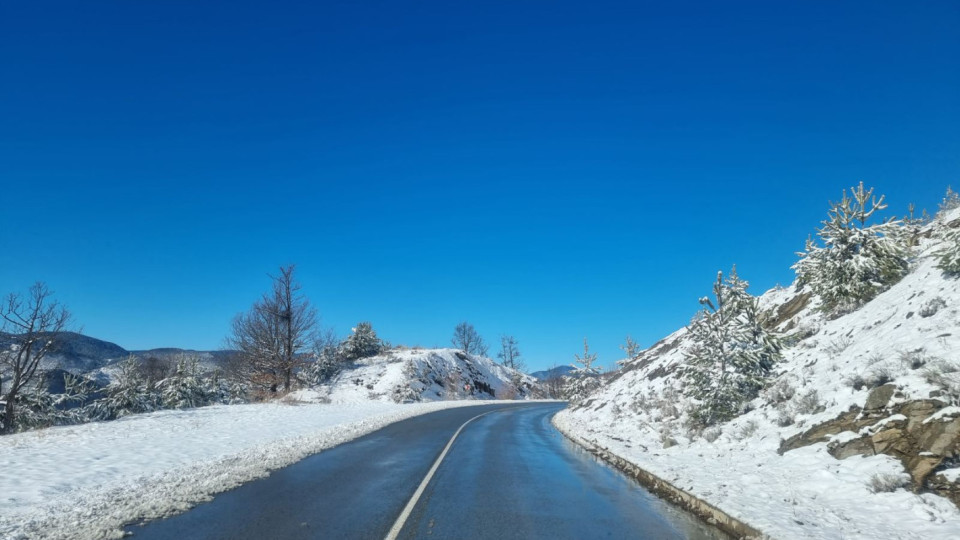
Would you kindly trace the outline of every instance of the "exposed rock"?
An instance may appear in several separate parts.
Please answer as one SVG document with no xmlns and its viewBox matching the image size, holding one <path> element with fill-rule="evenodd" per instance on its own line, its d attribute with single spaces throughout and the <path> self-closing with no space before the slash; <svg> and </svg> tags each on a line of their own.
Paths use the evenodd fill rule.
<svg viewBox="0 0 960 540">
<path fill-rule="evenodd" d="M 891 383 L 876 387 L 870 393 L 864 406 L 864 411 L 873 411 L 885 408 L 896 390 L 896 385 Z"/>
<path fill-rule="evenodd" d="M 928 478 L 927 483 L 929 489 L 949 499 L 960 508 L 960 481 L 951 482 L 944 475 L 935 473 Z"/>
<path fill-rule="evenodd" d="M 864 410 L 853 409 L 832 420 L 816 426 L 782 443 L 779 450 L 781 454 L 792 449 L 828 440 L 833 435 L 845 432 L 861 433 L 860 437 L 840 442 L 831 442 L 828 446 L 829 453 L 839 460 L 858 455 L 865 456 L 884 454 L 895 457 L 901 461 L 911 476 L 914 491 L 932 490 L 949 498 L 960 506 L 960 488 L 944 478 L 931 482 L 930 477 L 945 461 L 960 457 L 960 416 L 947 415 L 936 419 L 929 418 L 947 405 L 940 400 L 916 400 L 891 407 L 889 417 L 884 409 L 895 391 L 893 385 L 886 385 L 872 390 Z M 876 416 L 881 410 L 886 417 L 878 422 Z"/>
<path fill-rule="evenodd" d="M 861 417 L 861 409 L 856 406 L 832 420 L 815 426 L 782 442 L 778 450 L 779 454 L 798 448 L 821 442 L 826 442 L 834 435 L 847 431 L 859 432 L 861 428 L 874 424 L 877 420 Z"/>
<path fill-rule="evenodd" d="M 835 442 L 828 445 L 828 450 L 836 459 L 845 459 L 857 455 L 868 456 L 875 455 L 874 447 L 870 440 L 866 438 L 859 438 L 850 441 L 844 444 L 840 444 Z"/>
<path fill-rule="evenodd" d="M 788 301 L 777 307 L 774 313 L 765 321 L 765 325 L 769 328 L 776 328 L 785 322 L 789 320 L 801 312 L 809 304 L 812 294 L 808 292 L 798 294 Z"/>
</svg>

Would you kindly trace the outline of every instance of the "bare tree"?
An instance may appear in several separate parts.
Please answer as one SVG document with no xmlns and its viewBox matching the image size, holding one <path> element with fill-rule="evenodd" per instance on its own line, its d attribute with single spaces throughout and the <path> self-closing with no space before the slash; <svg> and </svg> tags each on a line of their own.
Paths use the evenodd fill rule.
<svg viewBox="0 0 960 540">
<path fill-rule="evenodd" d="M 10 433 L 16 424 L 16 406 L 18 393 L 33 380 L 37 373 L 41 360 L 55 347 L 58 336 L 70 319 L 69 311 L 52 298 L 52 293 L 43 282 L 36 282 L 25 295 L 11 293 L 0 308 L 0 338 L 5 344 L 0 354 L 0 395 L 5 401 L 4 413 L 0 427 L 0 433 Z"/>
<path fill-rule="evenodd" d="M 473 325 L 465 321 L 458 324 L 455 328 L 454 335 L 451 341 L 454 346 L 462 350 L 466 353 L 482 356 L 486 356 L 488 352 L 488 348 L 483 339 L 477 332 Z"/>
<path fill-rule="evenodd" d="M 555 365 L 551 368 L 549 376 L 543 381 L 543 384 L 549 397 L 555 399 L 562 399 L 563 397 L 564 379 L 562 374 L 557 369 L 558 365 Z"/>
<path fill-rule="evenodd" d="M 274 393 L 281 389 L 291 391 L 295 372 L 302 362 L 303 358 L 315 348 L 317 328 L 317 315 L 307 299 L 299 293 L 301 286 L 294 278 L 295 266 L 281 267 L 279 276 L 271 276 L 273 283 L 272 291 L 264 294 L 247 313 L 238 315 L 232 323 L 232 335 L 227 341 L 229 347 L 238 351 L 240 372 L 252 385 Z"/>
<path fill-rule="evenodd" d="M 526 367 L 525 363 L 521 358 L 521 354 L 518 348 L 518 342 L 513 336 L 509 335 L 501 336 L 501 350 L 498 354 L 498 358 L 500 358 L 503 366 L 520 371 L 525 371 Z"/>
</svg>

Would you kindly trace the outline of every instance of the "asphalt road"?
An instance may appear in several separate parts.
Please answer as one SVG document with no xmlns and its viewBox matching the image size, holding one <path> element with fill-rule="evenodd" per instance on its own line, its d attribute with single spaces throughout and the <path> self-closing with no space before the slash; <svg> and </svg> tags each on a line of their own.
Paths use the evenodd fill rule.
<svg viewBox="0 0 960 540">
<path fill-rule="evenodd" d="M 494 410 L 464 426 L 399 530 L 398 538 L 479 539 L 543 538 L 556 539 L 616 538 L 620 539 L 725 538 L 646 492 L 639 485 L 599 462 L 558 433 L 548 421 L 564 404 L 522 403 L 445 410 L 396 423 L 364 437 L 323 452 L 216 497 L 213 501 L 171 518 L 128 527 L 136 539 L 267 539 L 271 538 L 384 539 L 451 438 L 464 423 L 479 414 Z"/>
</svg>

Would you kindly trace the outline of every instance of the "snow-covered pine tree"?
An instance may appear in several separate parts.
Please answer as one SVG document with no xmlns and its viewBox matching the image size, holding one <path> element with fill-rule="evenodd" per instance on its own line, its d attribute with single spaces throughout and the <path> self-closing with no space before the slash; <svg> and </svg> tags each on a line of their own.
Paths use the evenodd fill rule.
<svg viewBox="0 0 960 540">
<path fill-rule="evenodd" d="M 156 388 L 148 384 L 141 376 L 136 358 L 131 357 L 119 364 L 119 370 L 111 383 L 105 390 L 105 396 L 86 406 L 84 411 L 92 420 L 111 420 L 130 415 L 158 410 L 162 407 L 162 399 Z"/>
<path fill-rule="evenodd" d="M 960 207 L 960 194 L 954 192 L 950 186 L 948 186 L 944 197 L 940 204 L 938 215 L 943 215 L 952 210 Z"/>
<path fill-rule="evenodd" d="M 594 365 L 598 357 L 597 353 L 590 353 L 587 338 L 584 338 L 584 349 L 583 354 L 575 354 L 575 363 L 570 365 L 575 369 L 570 372 L 570 376 L 564 378 L 563 394 L 571 403 L 576 404 L 582 401 L 587 396 L 602 385 L 599 377 L 600 369 Z"/>
<path fill-rule="evenodd" d="M 617 361 L 618 367 L 622 367 L 638 356 L 641 351 L 640 345 L 629 335 L 627 334 L 624 345 L 620 345 L 620 349 L 626 354 L 626 358 Z"/>
<path fill-rule="evenodd" d="M 937 260 L 937 267 L 947 274 L 960 275 L 960 227 L 956 228 L 946 229 L 943 235 L 943 247 L 935 253 Z"/>
<path fill-rule="evenodd" d="M 823 242 L 823 246 L 808 238 L 805 251 L 798 254 L 801 258 L 793 267 L 798 277 L 798 285 L 809 284 L 814 293 L 821 297 L 824 311 L 831 315 L 838 316 L 852 311 L 901 279 L 908 271 L 909 246 L 900 230 L 900 221 L 893 219 L 870 225 L 866 224 L 876 212 L 887 207 L 882 196 L 877 200 L 873 195 L 873 189 L 866 190 L 861 181 L 848 197 L 845 189 L 840 202 L 832 203 L 828 218 L 817 234 Z"/>
<path fill-rule="evenodd" d="M 40 377 L 35 385 L 17 394 L 17 402 L 18 411 L 12 430 L 16 432 L 58 425 L 68 425 L 86 422 L 88 418 L 80 404 L 87 399 L 94 390 L 94 386 L 89 380 L 65 372 L 64 377 L 65 389 L 63 393 L 56 394 L 50 393 L 47 387 L 47 378 Z"/>
<path fill-rule="evenodd" d="M 573 373 L 580 375 L 598 375 L 600 370 L 592 365 L 598 358 L 598 353 L 590 353 L 587 338 L 584 338 L 584 351 L 582 355 L 579 354 L 575 354 L 576 363 L 570 364 L 574 369 Z"/>
<path fill-rule="evenodd" d="M 341 354 L 340 348 L 334 345 L 327 345 L 318 348 L 315 354 L 315 361 L 311 364 L 307 370 L 307 381 L 311 384 L 321 384 L 329 380 L 341 370 L 343 365 L 344 359 Z"/>
<path fill-rule="evenodd" d="M 176 367 L 173 374 L 156 384 L 161 396 L 163 408 L 172 409 L 181 409 L 199 407 L 209 404 L 211 400 L 199 371 L 197 359 L 183 355 L 177 359 Z"/>
<path fill-rule="evenodd" d="M 704 307 L 688 327 L 693 345 L 686 354 L 686 362 L 681 368 L 681 374 L 686 382 L 686 393 L 700 402 L 691 413 L 691 417 L 705 426 L 729 420 L 738 414 L 743 403 L 757 395 L 780 356 L 781 345 L 776 337 L 763 328 L 760 319 L 757 299 L 746 293 L 748 283 L 738 277 L 735 266 L 727 280 L 720 271 L 713 287 L 716 304 L 708 297 L 701 298 L 700 302 Z"/>
<path fill-rule="evenodd" d="M 340 347 L 340 352 L 344 359 L 350 361 L 375 356 L 384 350 L 384 342 L 378 338 L 370 322 L 360 322 L 352 330 L 351 335 L 346 338 Z"/>
</svg>

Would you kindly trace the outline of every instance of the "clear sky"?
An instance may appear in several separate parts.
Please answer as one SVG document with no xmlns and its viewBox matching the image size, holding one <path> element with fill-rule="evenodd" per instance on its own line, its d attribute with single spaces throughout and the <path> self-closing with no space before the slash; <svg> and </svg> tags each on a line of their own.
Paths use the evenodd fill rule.
<svg viewBox="0 0 960 540">
<path fill-rule="evenodd" d="M 363 319 L 394 343 L 446 346 L 458 321 L 470 320 L 492 345 L 512 333 L 532 370 L 569 362 L 587 336 L 605 366 L 620 357 L 618 346 L 629 333 L 646 346 L 688 322 L 718 271 L 735 263 L 755 294 L 794 278 L 790 266 L 840 190 L 862 180 L 885 194 L 898 215 L 912 202 L 934 210 L 947 185 L 960 183 L 960 2 L 896 2 L 453 2 L 39 1 L 0 4 L 0 290 L 11 293 L 43 279 L 71 309 L 83 333 L 133 349 L 167 346 L 201 349 L 221 348 L 232 318 L 265 291 L 277 266 L 295 263 L 305 291 L 327 324 L 342 334 Z"/>
</svg>

